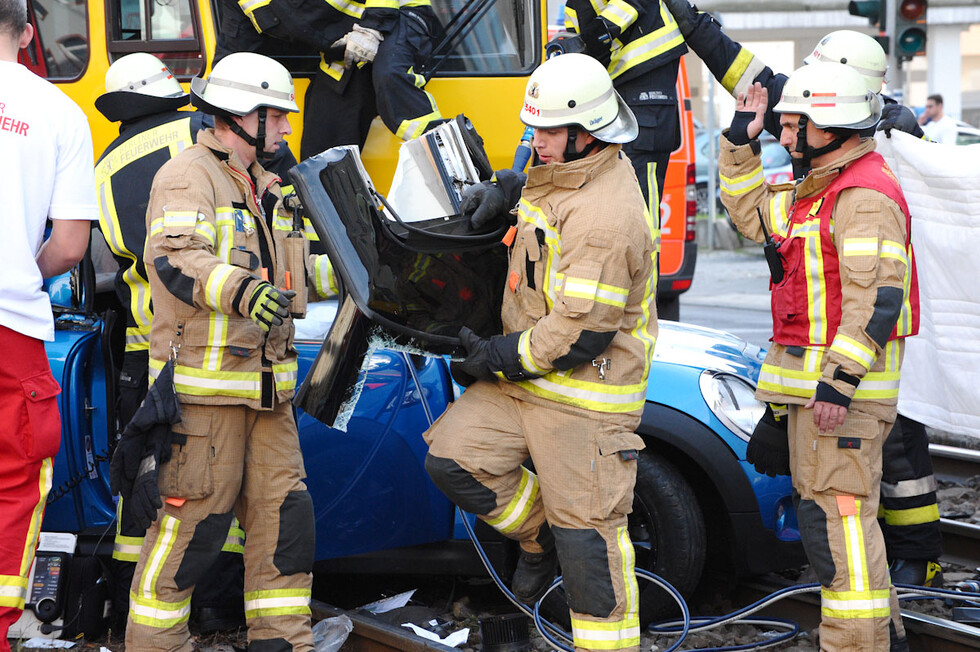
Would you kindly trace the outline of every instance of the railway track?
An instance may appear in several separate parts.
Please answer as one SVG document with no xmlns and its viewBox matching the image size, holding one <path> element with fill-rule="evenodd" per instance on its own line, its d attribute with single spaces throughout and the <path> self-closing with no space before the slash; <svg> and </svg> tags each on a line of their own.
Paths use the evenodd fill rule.
<svg viewBox="0 0 980 652">
<path fill-rule="evenodd" d="M 941 518 L 940 522 L 943 535 L 943 560 L 970 568 L 980 567 L 980 525 L 950 518 Z M 938 480 L 963 484 L 975 476 L 980 475 L 980 451 L 938 444 L 930 444 L 930 450 L 935 476 Z"/>
</svg>

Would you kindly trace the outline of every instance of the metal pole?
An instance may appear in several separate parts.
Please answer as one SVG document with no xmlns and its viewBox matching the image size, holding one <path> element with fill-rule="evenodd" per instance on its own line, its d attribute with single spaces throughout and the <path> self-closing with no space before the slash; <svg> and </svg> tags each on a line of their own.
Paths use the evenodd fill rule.
<svg viewBox="0 0 980 652">
<path fill-rule="evenodd" d="M 707 107 L 708 151 L 708 184 L 707 188 L 708 224 L 708 246 L 709 250 L 714 248 L 717 186 L 717 141 L 715 135 L 717 128 L 717 118 L 715 110 L 715 90 L 716 86 L 713 74 L 708 70 L 708 100 Z"/>
</svg>

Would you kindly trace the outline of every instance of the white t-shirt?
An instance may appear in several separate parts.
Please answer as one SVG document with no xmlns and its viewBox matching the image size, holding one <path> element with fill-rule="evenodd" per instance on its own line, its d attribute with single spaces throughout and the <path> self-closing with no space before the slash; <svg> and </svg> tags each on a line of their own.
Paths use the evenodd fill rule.
<svg viewBox="0 0 980 652">
<path fill-rule="evenodd" d="M 54 340 L 54 327 L 49 297 L 42 289 L 42 277 L 35 258 L 43 240 L 46 219 L 98 220 L 95 191 L 93 148 L 89 124 L 82 110 L 64 93 L 20 64 L 0 60 L 0 179 L 5 180 L 0 199 L 0 325 L 41 340 Z"/>
<path fill-rule="evenodd" d="M 957 125 L 955 120 L 949 115 L 943 115 L 943 117 L 937 120 L 931 121 L 922 127 L 923 132 L 931 141 L 939 143 L 955 145 L 957 140 Z"/>
</svg>

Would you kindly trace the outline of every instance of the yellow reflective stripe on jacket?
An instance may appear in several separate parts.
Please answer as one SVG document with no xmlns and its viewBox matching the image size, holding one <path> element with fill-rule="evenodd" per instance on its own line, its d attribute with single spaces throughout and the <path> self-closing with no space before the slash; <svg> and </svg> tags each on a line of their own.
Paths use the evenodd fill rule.
<svg viewBox="0 0 980 652">
<path fill-rule="evenodd" d="M 311 613 L 310 607 L 311 591 L 307 589 L 275 589 L 248 592 L 244 594 L 246 619 L 273 616 L 294 614 L 307 615 Z"/>
<path fill-rule="evenodd" d="M 500 515 L 485 521 L 491 526 L 503 533 L 508 533 L 521 526 L 526 522 L 539 491 L 539 482 L 536 475 L 521 465 L 521 479 L 513 497 L 505 507 Z"/>
<path fill-rule="evenodd" d="M 890 616 L 890 593 L 888 589 L 869 591 L 834 592 L 821 588 L 821 612 L 823 616 L 832 618 L 847 619 L 881 618 Z"/>
<path fill-rule="evenodd" d="M 643 299 L 641 303 L 641 317 L 637 322 L 630 334 L 640 340 L 644 346 L 645 363 L 642 378 L 645 383 L 647 380 L 654 350 L 656 338 L 649 330 L 651 324 L 656 325 L 655 309 L 658 278 L 658 273 L 651 273 L 646 282 Z M 659 268 L 658 260 L 660 248 L 661 234 L 659 227 L 659 212 L 654 212 L 648 208 L 643 214 L 650 231 L 653 244 L 653 249 L 651 253 L 651 271 Z M 649 183 L 650 189 L 657 188 L 657 183 Z M 656 174 L 656 164 L 653 164 L 652 173 Z M 659 197 L 656 205 L 659 206 Z"/>
<path fill-rule="evenodd" d="M 747 193 L 763 184 L 765 176 L 761 164 L 746 174 L 732 178 L 719 174 L 721 191 L 732 196 L 738 196 Z"/>
<path fill-rule="evenodd" d="M 233 396 L 257 399 L 261 397 L 261 372 L 239 372 L 211 371 L 193 368 L 178 364 L 175 368 L 174 378 L 176 392 L 185 394 L 199 396 Z M 164 363 L 150 358 L 150 385 L 156 379 Z"/>
<path fill-rule="evenodd" d="M 617 26 L 621 32 L 625 30 L 638 19 L 638 12 L 634 7 L 622 0 L 610 0 L 602 10 L 599 15 Z"/>
<path fill-rule="evenodd" d="M 938 506 L 935 502 L 930 505 L 920 507 L 904 509 L 879 509 L 879 518 L 883 517 L 888 525 L 904 526 L 938 522 L 940 518 Z"/>
<path fill-rule="evenodd" d="M 545 283 L 544 294 L 547 310 L 551 310 L 555 304 L 560 287 L 559 275 L 557 271 L 560 264 L 562 247 L 560 237 L 556 229 L 549 224 L 542 210 L 528 202 L 522 196 L 518 208 L 518 215 L 520 219 L 533 225 L 544 233 L 547 252 L 545 263 Z"/>
<path fill-rule="evenodd" d="M 150 324 L 147 324 L 134 327 L 127 327 L 125 338 L 125 352 L 149 350 Z"/>
<path fill-rule="evenodd" d="M 429 98 L 430 103 L 434 110 L 427 114 L 408 120 L 402 121 L 397 130 L 395 136 L 406 141 L 420 136 L 431 121 L 438 120 L 442 118 L 440 111 L 436 107 L 435 102 L 430 93 L 425 90 L 425 95 Z M 421 79 L 424 86 L 424 78 L 416 74 L 417 78 Z M 416 87 L 422 88 L 417 82 Z"/>
<path fill-rule="evenodd" d="M 204 355 L 204 368 L 217 371 L 221 369 L 224 348 L 227 346 L 227 338 L 228 320 L 226 315 L 218 312 L 212 312 L 209 316 L 208 339 L 208 343 L 205 348 Z"/>
<path fill-rule="evenodd" d="M 144 131 L 131 137 L 107 154 L 95 167 L 95 185 L 100 186 L 109 180 L 112 175 L 128 165 L 163 148 L 169 149 L 171 158 L 193 144 L 193 135 L 190 128 L 191 117 L 171 121 Z"/>
<path fill-rule="evenodd" d="M 165 211 L 162 218 L 164 228 L 184 228 L 195 227 L 197 223 L 199 213 L 196 211 Z"/>
<path fill-rule="evenodd" d="M 325 55 L 321 53 L 319 66 L 320 70 L 333 79 L 339 81 L 342 77 L 345 70 L 344 65 L 342 60 L 335 60 L 327 61 Z"/>
<path fill-rule="evenodd" d="M 254 12 L 260 8 L 269 5 L 272 0 L 238 0 L 238 4 L 244 14 L 248 17 L 256 31 L 261 34 L 263 31 L 254 16 Z"/>
<path fill-rule="evenodd" d="M 841 256 L 878 256 L 878 239 L 874 237 L 862 237 L 860 238 L 845 238 L 842 245 Z"/>
<path fill-rule="evenodd" d="M 535 395 L 562 403 L 569 404 L 595 411 L 615 413 L 626 413 L 641 409 L 645 402 L 646 382 L 630 385 L 617 386 L 606 383 L 576 380 L 564 377 L 561 372 L 553 371 L 542 377 L 515 383 Z"/>
<path fill-rule="evenodd" d="M 180 526 L 180 520 L 164 512 L 160 518 L 159 533 L 134 590 L 130 590 L 130 618 L 135 622 L 154 628 L 165 629 L 184 622 L 189 619 L 191 597 L 174 603 L 165 602 L 158 599 L 156 588 L 162 569 L 173 549 Z"/>
<path fill-rule="evenodd" d="M 904 244 L 888 240 L 882 240 L 881 247 L 880 257 L 884 259 L 888 258 L 897 260 L 907 266 L 910 258 Z"/>
<path fill-rule="evenodd" d="M 298 377 L 298 362 L 294 362 L 282 364 L 274 364 L 272 368 L 275 382 L 275 388 L 277 392 L 282 391 L 295 389 L 296 382 Z"/>
<path fill-rule="evenodd" d="M 28 580 L 26 577 L 6 575 L 0 575 L 0 607 L 8 607 L 16 609 L 23 609 L 26 601 Z"/>
<path fill-rule="evenodd" d="M 321 254 L 316 257 L 313 269 L 313 276 L 314 286 L 318 295 L 324 298 L 334 296 L 338 293 L 333 267 L 331 262 L 326 254 Z M 430 260 L 427 256 L 425 260 Z"/>
<path fill-rule="evenodd" d="M 564 12 L 564 28 L 569 31 L 580 32 L 578 19 L 576 11 L 566 4 Z"/>
<path fill-rule="evenodd" d="M 758 388 L 764 391 L 775 392 L 797 397 L 808 398 L 815 392 L 818 381 L 822 374 L 821 365 L 816 365 L 805 370 L 792 370 L 764 363 L 759 375 Z M 884 354 L 886 362 L 884 371 L 869 372 L 865 374 L 855 391 L 853 398 L 857 400 L 892 399 L 897 397 L 900 378 L 900 372 L 898 368 L 898 348 L 896 339 L 887 343 Z"/>
<path fill-rule="evenodd" d="M 368 0 L 365 3 L 365 8 L 370 9 L 398 9 L 400 5 L 399 0 Z"/>
<path fill-rule="evenodd" d="M 231 307 L 224 307 L 221 302 L 221 298 L 224 287 L 229 278 L 233 276 L 238 268 L 232 265 L 226 264 L 217 264 L 209 275 L 205 285 L 205 300 L 208 306 L 217 311 L 226 314 L 230 312 Z"/>
<path fill-rule="evenodd" d="M 583 620 L 572 617 L 571 619 L 574 647 L 578 649 L 603 650 L 616 650 L 638 646 L 640 642 L 640 629 L 639 618 L 635 616 L 618 621 L 610 622 L 600 622 Z"/>
<path fill-rule="evenodd" d="M 726 72 L 721 81 L 722 86 L 732 95 L 737 97 L 738 94 L 744 92 L 747 88 L 765 68 L 765 64 L 754 57 L 753 53 L 742 46 Z"/>
<path fill-rule="evenodd" d="M 771 234 L 777 234 L 785 238 L 788 232 L 789 208 L 792 204 L 793 200 L 793 191 L 789 190 L 786 190 L 774 193 L 770 199 L 770 221 L 769 228 Z"/>
<path fill-rule="evenodd" d="M 660 11 L 664 26 L 613 51 L 608 69 L 610 76 L 614 79 L 634 67 L 649 60 L 661 55 L 674 48 L 684 46 L 684 41 L 676 22 L 664 5 L 660 2 Z"/>
<path fill-rule="evenodd" d="M 197 222 L 195 228 L 195 232 L 203 238 L 204 238 L 210 247 L 214 248 L 216 241 L 216 234 L 215 227 L 208 221 L 204 215 L 199 213 Z"/>
<path fill-rule="evenodd" d="M 530 350 L 530 340 L 533 328 L 524 331 L 519 338 L 518 345 L 518 351 L 522 367 L 527 371 L 538 375 L 542 375 L 546 374 L 548 370 L 541 368 L 534 360 Z"/>
<path fill-rule="evenodd" d="M 868 371 L 874 363 L 876 355 L 873 349 L 866 346 L 860 342 L 843 334 L 838 332 L 830 348 L 831 351 L 834 351 L 862 365 Z"/>
<path fill-rule="evenodd" d="M 828 343 L 828 324 L 826 298 L 828 294 L 826 282 L 825 265 L 820 230 L 820 219 L 814 215 L 813 219 L 793 226 L 792 237 L 803 237 L 803 260 L 808 306 L 809 342 L 822 345 Z M 835 259 L 831 264 L 838 265 Z"/>
</svg>

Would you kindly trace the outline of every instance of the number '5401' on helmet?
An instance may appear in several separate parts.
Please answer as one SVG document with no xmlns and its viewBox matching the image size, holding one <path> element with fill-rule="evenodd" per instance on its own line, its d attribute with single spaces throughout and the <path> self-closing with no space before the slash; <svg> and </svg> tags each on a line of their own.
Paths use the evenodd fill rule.
<svg viewBox="0 0 980 652">
<path fill-rule="evenodd" d="M 822 129 L 834 127 L 856 130 L 862 130 L 876 125 L 881 118 L 882 104 L 880 97 L 869 89 L 863 76 L 849 66 L 840 63 L 818 62 L 799 68 L 791 74 L 784 85 L 779 103 L 773 108 L 774 112 L 806 115 L 815 126 Z"/>
<path fill-rule="evenodd" d="M 613 87 L 612 81 L 603 65 L 588 55 L 577 53 L 568 53 L 546 60 L 529 77 L 520 118 L 523 123 L 534 128 L 550 128 L 576 126 L 590 133 L 599 140 L 610 143 L 626 143 L 636 139 L 638 127 L 634 114 Z"/>
<path fill-rule="evenodd" d="M 236 52 L 225 57 L 216 64 L 207 79 L 195 78 L 191 81 L 191 93 L 194 105 L 206 113 L 217 115 L 231 115 L 244 116 L 262 107 L 267 107 L 289 112 L 298 112 L 291 75 L 282 64 L 266 56 L 249 52 Z"/>
</svg>

